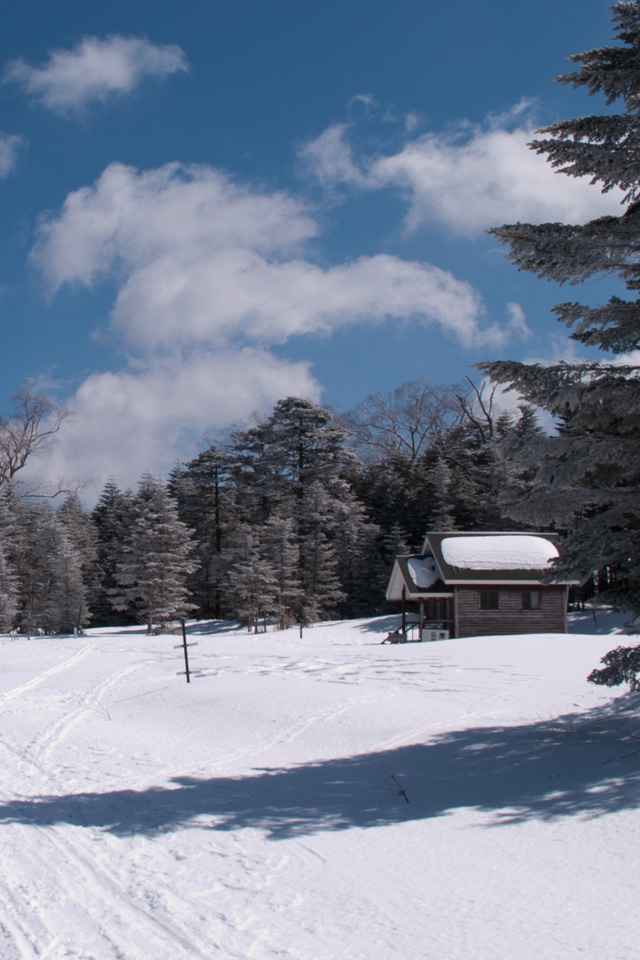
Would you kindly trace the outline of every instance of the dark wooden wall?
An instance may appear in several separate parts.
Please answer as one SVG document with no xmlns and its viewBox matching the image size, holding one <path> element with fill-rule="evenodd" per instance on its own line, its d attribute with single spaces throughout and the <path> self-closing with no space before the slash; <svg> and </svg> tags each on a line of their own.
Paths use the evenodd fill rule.
<svg viewBox="0 0 640 960">
<path fill-rule="evenodd" d="M 536 587 L 508 586 L 500 586 L 493 587 L 457 586 L 455 600 L 458 616 L 458 636 L 463 637 L 481 635 L 564 632 L 566 595 L 565 586 L 540 586 L 540 610 L 522 610 L 522 592 Z M 499 609 L 491 610 L 481 610 L 480 605 L 480 589 L 497 589 L 499 593 Z"/>
</svg>

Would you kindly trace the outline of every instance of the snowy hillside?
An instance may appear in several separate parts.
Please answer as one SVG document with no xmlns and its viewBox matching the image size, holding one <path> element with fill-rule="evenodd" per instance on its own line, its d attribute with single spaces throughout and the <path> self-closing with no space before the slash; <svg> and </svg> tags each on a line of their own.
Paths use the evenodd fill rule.
<svg viewBox="0 0 640 960">
<path fill-rule="evenodd" d="M 85 638 L 1 639 L 0 712 L 0 957 L 4 960 L 191 960 L 195 958 L 290 960 L 627 960 L 636 955 L 640 928 L 637 912 L 638 787 L 640 779 L 638 696 L 591 686 L 584 677 L 618 641 L 611 617 L 582 615 L 574 625 L 575 634 L 454 640 L 435 644 L 380 645 L 394 618 L 328 624 L 254 637 L 223 623 L 191 626 L 191 664 L 201 673 L 186 685 L 177 637 L 147 637 L 133 628 L 91 632 Z"/>
</svg>

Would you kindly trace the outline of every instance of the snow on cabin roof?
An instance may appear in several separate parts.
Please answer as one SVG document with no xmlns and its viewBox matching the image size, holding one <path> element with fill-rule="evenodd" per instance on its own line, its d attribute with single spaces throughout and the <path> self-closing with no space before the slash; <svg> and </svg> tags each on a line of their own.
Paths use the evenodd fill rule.
<svg viewBox="0 0 640 960">
<path fill-rule="evenodd" d="M 407 567 L 412 580 L 418 588 L 428 588 L 432 586 L 440 576 L 438 569 L 432 556 L 425 557 L 411 557 L 407 559 Z"/>
<path fill-rule="evenodd" d="M 475 570 L 543 570 L 550 566 L 551 561 L 559 556 L 557 547 L 550 541 L 542 537 L 529 535 L 507 534 L 501 535 L 444 537 L 440 546 L 444 561 L 452 567 Z"/>
</svg>

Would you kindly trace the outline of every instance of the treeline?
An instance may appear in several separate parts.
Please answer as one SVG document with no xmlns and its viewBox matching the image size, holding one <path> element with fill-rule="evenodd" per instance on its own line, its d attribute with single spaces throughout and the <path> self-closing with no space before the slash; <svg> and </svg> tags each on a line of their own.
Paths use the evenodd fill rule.
<svg viewBox="0 0 640 960">
<path fill-rule="evenodd" d="M 494 394 L 486 387 L 440 387 L 423 378 L 389 393 L 372 396 L 348 415 L 336 419 L 330 410 L 294 397 L 278 402 L 270 416 L 231 433 L 187 463 L 176 467 L 166 483 L 148 474 L 142 477 L 137 492 L 122 491 L 112 479 L 107 483 L 94 509 L 86 510 L 75 492 L 61 502 L 25 496 L 14 478 L 5 478 L 0 499 L 0 631 L 56 633 L 85 627 L 146 623 L 149 632 L 184 616 L 237 619 L 257 631 L 270 617 L 280 628 L 325 619 L 373 615 L 385 611 L 384 591 L 396 553 L 418 550 L 427 529 L 513 529 L 504 506 L 513 487 L 518 452 L 542 433 L 531 407 L 523 405 L 516 415 L 494 413 Z"/>
</svg>

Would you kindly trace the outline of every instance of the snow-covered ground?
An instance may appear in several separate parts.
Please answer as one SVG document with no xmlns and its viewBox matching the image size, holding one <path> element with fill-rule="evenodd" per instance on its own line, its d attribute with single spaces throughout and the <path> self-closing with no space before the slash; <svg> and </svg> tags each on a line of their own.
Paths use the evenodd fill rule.
<svg viewBox="0 0 640 960">
<path fill-rule="evenodd" d="M 432 644 L 380 645 L 395 618 L 329 624 L 254 637 L 226 624 L 192 625 L 191 665 L 202 672 L 186 685 L 178 637 L 147 637 L 135 629 L 92 631 L 85 638 L 0 639 L 0 959 L 185 960 L 193 958 L 323 960 L 632 960 L 640 942 L 637 853 L 639 843 L 640 697 L 589 685 L 584 678 L 623 631 L 613 617 L 577 616 L 573 634 L 453 640 Z"/>
</svg>

